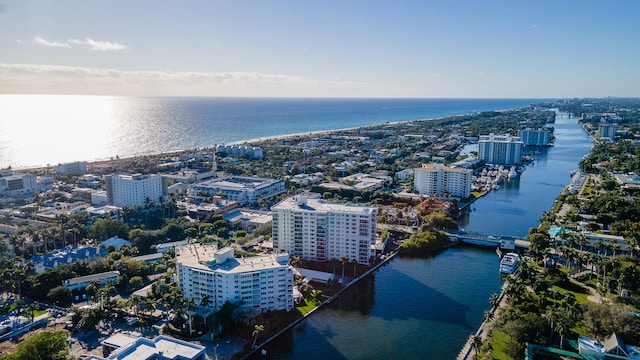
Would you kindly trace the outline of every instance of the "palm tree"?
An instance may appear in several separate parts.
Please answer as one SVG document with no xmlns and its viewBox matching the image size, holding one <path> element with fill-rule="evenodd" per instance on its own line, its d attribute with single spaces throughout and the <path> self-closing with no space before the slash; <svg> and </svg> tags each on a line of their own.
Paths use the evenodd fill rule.
<svg viewBox="0 0 640 360">
<path fill-rule="evenodd" d="M 205 294 L 203 294 L 200 300 L 200 306 L 205 307 L 207 307 L 210 303 L 211 302 L 211 298 L 209 295 Z"/>
<path fill-rule="evenodd" d="M 344 255 L 340 258 L 342 265 L 342 275 L 341 282 L 344 282 L 344 277 L 345 265 L 349 258 L 348 256 Z"/>
<path fill-rule="evenodd" d="M 500 297 L 498 294 L 494 293 L 492 294 L 491 295 L 489 301 L 490 304 L 494 309 L 498 307 L 500 303 Z"/>
<path fill-rule="evenodd" d="M 508 283 L 505 289 L 505 294 L 507 298 L 515 303 L 517 303 L 521 300 L 524 295 L 525 287 L 521 279 L 517 278 L 511 278 Z"/>
<path fill-rule="evenodd" d="M 475 356 L 474 354 L 475 359 L 478 359 L 480 347 L 482 346 L 482 340 L 480 336 L 474 334 L 471 338 L 471 343 L 472 347 L 474 350 Z"/>
<path fill-rule="evenodd" d="M 31 322 L 33 322 L 35 316 L 35 312 L 38 310 L 38 306 L 33 303 L 30 303 L 27 307 L 26 311 L 30 318 Z"/>
<path fill-rule="evenodd" d="M 195 300 L 192 298 L 188 298 L 184 300 L 184 306 L 187 312 L 188 316 L 189 330 L 189 334 L 191 335 L 193 331 L 192 326 L 193 325 L 192 321 L 193 311 L 194 311 L 196 307 Z"/>
<path fill-rule="evenodd" d="M 354 259 L 351 261 L 353 265 L 353 277 L 355 280 L 356 276 L 357 261 Z"/>
<path fill-rule="evenodd" d="M 484 313 L 483 321 L 485 322 L 489 322 L 493 320 L 495 316 L 493 311 L 489 310 L 486 310 Z"/>
<path fill-rule="evenodd" d="M 547 320 L 549 322 L 551 331 L 550 334 L 550 339 L 553 339 L 554 329 L 555 331 L 555 326 L 559 319 L 561 315 L 559 311 L 554 307 L 548 307 L 545 312 L 546 313 L 542 314 L 543 318 Z"/>
<path fill-rule="evenodd" d="M 255 326 L 254 324 L 254 329 L 252 333 L 252 335 L 254 338 L 254 340 L 251 349 L 255 348 L 255 345 L 258 337 L 263 331 L 264 333 L 264 325 L 260 325 L 256 324 Z"/>
<path fill-rule="evenodd" d="M 34 269 L 33 261 L 26 262 L 28 263 L 22 262 L 15 262 L 13 269 L 12 276 L 14 287 L 17 291 L 17 298 L 20 299 L 21 297 L 21 288 L 22 284 L 26 279 L 30 275 L 31 275 Z"/>
<path fill-rule="evenodd" d="M 640 235 L 636 232 L 632 232 L 629 236 L 625 237 L 625 241 L 628 247 L 631 257 L 634 257 L 635 253 L 635 249 L 639 247 L 640 245 Z"/>
</svg>

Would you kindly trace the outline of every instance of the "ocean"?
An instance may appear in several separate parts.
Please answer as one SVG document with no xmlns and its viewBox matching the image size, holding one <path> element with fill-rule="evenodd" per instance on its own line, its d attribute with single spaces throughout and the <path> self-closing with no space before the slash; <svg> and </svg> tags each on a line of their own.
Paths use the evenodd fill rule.
<svg viewBox="0 0 640 360">
<path fill-rule="evenodd" d="M 92 161 L 193 149 L 282 135 L 360 127 L 394 122 L 436 118 L 467 114 L 471 111 L 503 110 L 525 106 L 543 101 L 542 99 L 377 99 L 281 98 L 132 97 L 41 95 L 0 95 L 0 169 L 10 166 L 16 169 L 52 165 L 75 161 Z"/>
</svg>

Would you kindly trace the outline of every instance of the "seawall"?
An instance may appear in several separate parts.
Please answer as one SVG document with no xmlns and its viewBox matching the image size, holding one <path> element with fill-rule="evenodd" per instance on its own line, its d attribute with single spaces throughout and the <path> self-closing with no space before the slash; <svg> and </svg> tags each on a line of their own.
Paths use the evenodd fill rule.
<svg viewBox="0 0 640 360">
<path fill-rule="evenodd" d="M 332 296 L 326 299 L 315 308 L 276 333 L 261 343 L 257 345 L 241 358 L 243 360 L 247 359 L 254 355 L 265 347 L 269 343 L 274 340 L 287 331 L 299 324 L 320 309 L 336 300 L 341 294 L 354 285 L 374 272 L 378 269 L 392 260 L 397 255 L 397 251 L 389 254 L 380 262 L 376 264 L 361 275 L 354 279 Z"/>
</svg>

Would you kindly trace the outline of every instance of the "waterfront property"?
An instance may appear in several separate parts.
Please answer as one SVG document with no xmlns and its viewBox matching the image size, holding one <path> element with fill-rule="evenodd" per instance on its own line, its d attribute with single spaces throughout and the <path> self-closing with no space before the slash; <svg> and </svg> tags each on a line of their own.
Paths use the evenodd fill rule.
<svg viewBox="0 0 640 360">
<path fill-rule="evenodd" d="M 423 164 L 423 166 L 414 170 L 414 187 L 419 194 L 430 195 L 449 193 L 455 197 L 466 198 L 471 195 L 472 175 L 472 169 L 453 168 L 440 164 Z"/>
<path fill-rule="evenodd" d="M 548 129 L 538 129 L 526 128 L 528 129 L 518 130 L 518 136 L 522 141 L 525 146 L 546 146 L 550 145 L 551 141 L 551 131 Z"/>
<path fill-rule="evenodd" d="M 217 251 L 215 244 L 189 244 L 176 247 L 176 266 L 178 277 L 178 283 L 184 294 L 185 298 L 192 298 L 202 307 L 217 310 L 227 301 L 234 303 L 240 302 L 245 306 L 259 312 L 274 310 L 293 310 L 293 269 L 289 264 L 289 255 L 285 253 L 274 255 L 266 255 L 244 258 L 234 258 L 234 251 L 232 247 L 226 247 Z"/>
<path fill-rule="evenodd" d="M 227 155 L 237 156 L 242 157 L 247 156 L 252 159 L 261 159 L 263 156 L 263 151 L 261 147 L 250 146 L 228 145 L 218 145 L 216 150 L 220 153 L 223 153 Z"/>
<path fill-rule="evenodd" d="M 617 124 L 613 123 L 605 122 L 601 122 L 598 127 L 597 134 L 600 139 L 603 139 L 614 140 L 617 132 Z"/>
<path fill-rule="evenodd" d="M 509 134 L 498 135 L 492 133 L 488 135 L 481 135 L 479 138 L 479 151 L 478 158 L 490 164 L 515 165 L 520 165 L 522 162 L 522 153 L 524 144 L 519 137 L 513 136 Z"/>
<path fill-rule="evenodd" d="M 328 202 L 321 199 L 316 195 L 298 195 L 284 200 L 272 207 L 273 217 L 272 233 L 273 237 L 273 247 L 276 252 L 286 252 L 294 256 L 299 256 L 303 259 L 317 261 L 340 260 L 346 257 L 348 261 L 354 261 L 360 264 L 367 265 L 375 254 L 377 207 L 350 206 Z"/>
<path fill-rule="evenodd" d="M 71 174 L 87 174 L 87 161 L 78 161 L 76 162 L 62 163 L 55 166 L 55 170 L 56 174 L 60 175 Z"/>
</svg>

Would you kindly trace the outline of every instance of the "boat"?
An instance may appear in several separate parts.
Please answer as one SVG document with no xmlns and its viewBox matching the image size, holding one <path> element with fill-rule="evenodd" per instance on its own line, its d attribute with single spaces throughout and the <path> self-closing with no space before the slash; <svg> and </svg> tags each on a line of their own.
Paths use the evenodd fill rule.
<svg viewBox="0 0 640 360">
<path fill-rule="evenodd" d="M 520 262 L 520 256 L 515 253 L 506 253 L 500 262 L 500 273 L 505 274 L 513 274 L 516 270 Z"/>
</svg>

